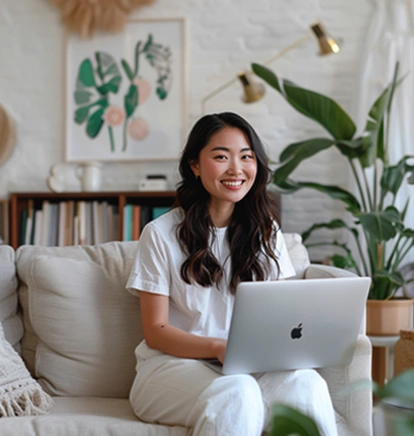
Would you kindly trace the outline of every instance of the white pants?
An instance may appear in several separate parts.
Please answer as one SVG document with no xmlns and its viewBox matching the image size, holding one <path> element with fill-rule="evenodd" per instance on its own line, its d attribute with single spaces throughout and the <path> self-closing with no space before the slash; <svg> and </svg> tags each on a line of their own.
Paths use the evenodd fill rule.
<svg viewBox="0 0 414 436">
<path fill-rule="evenodd" d="M 222 376 L 207 367 L 199 360 L 177 358 L 151 349 L 144 342 L 136 349 L 137 361 L 137 374 L 130 393 L 130 402 L 135 414 L 143 421 L 162 424 L 183 426 L 193 429 L 193 436 L 259 436 L 267 426 L 271 417 L 272 404 L 279 402 L 296 408 L 313 418 L 323 436 L 337 436 L 337 432 L 333 407 L 326 383 L 315 370 L 303 370 L 247 375 L 236 375 Z"/>
</svg>

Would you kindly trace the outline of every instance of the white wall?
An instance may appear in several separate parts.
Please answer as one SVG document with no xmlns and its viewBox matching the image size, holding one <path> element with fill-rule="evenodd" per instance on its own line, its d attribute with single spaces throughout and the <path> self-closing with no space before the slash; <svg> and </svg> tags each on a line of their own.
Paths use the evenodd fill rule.
<svg viewBox="0 0 414 436">
<path fill-rule="evenodd" d="M 302 85 L 332 97 L 353 115 L 357 74 L 365 35 L 373 7 L 369 0 L 158 0 L 154 4 L 135 12 L 132 17 L 187 17 L 189 22 L 188 43 L 189 75 L 189 127 L 201 115 L 201 98 L 231 78 L 240 70 L 249 67 L 251 62 L 262 62 L 274 55 L 277 51 L 308 32 L 310 23 L 320 18 L 332 35 L 344 38 L 343 48 L 339 55 L 325 58 L 316 56 L 317 48 L 312 39 L 272 64 L 273 71 Z M 64 161 L 64 30 L 60 22 L 60 12 L 46 0 L 2 0 L 0 11 L 0 101 L 16 119 L 18 131 L 17 145 L 12 157 L 0 170 L 0 197 L 16 191 L 47 191 L 46 181 L 51 165 Z M 231 110 L 238 112 L 251 122 L 267 144 L 270 156 L 276 161 L 280 151 L 290 142 L 323 133 L 319 127 L 298 114 L 269 87 L 265 99 L 253 105 L 245 105 L 238 100 L 242 90 L 237 83 L 207 104 L 207 111 Z M 342 212 L 342 205 L 306 189 L 293 196 L 284 196 L 282 220 L 285 231 L 302 231 L 314 222 L 335 217 Z M 138 179 L 149 172 L 167 173 L 172 188 L 177 180 L 175 164 L 163 162 L 147 163 L 104 164 L 104 189 L 112 190 L 135 189 Z M 319 156 L 296 173 L 302 177 L 326 183 L 347 183 L 347 171 L 339 154 L 332 151 Z M 74 176 L 74 165 L 67 165 L 67 190 L 79 190 L 79 183 Z"/>
</svg>

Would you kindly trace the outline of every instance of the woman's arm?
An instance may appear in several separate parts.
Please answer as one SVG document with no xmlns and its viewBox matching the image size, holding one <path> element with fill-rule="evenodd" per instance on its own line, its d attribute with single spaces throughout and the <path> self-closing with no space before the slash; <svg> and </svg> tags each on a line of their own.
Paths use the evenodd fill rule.
<svg viewBox="0 0 414 436">
<path fill-rule="evenodd" d="M 203 337 L 195 335 L 169 325 L 169 297 L 161 295 L 140 291 L 140 297 L 141 313 L 144 337 L 148 345 L 153 348 L 174 356 L 188 358 L 217 358 L 223 363 L 226 346 L 226 342 L 224 339 Z"/>
</svg>

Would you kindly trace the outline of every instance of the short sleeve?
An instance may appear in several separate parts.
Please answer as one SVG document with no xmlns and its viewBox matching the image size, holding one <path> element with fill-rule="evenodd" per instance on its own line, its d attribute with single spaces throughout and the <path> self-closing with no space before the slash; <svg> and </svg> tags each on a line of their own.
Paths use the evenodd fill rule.
<svg viewBox="0 0 414 436">
<path fill-rule="evenodd" d="M 280 270 L 279 276 L 271 279 L 284 279 L 290 277 L 295 276 L 296 273 L 292 263 L 286 246 L 284 237 L 282 231 L 279 229 L 276 234 L 276 257 L 277 257 Z"/>
<path fill-rule="evenodd" d="M 134 295 L 139 295 L 139 291 L 143 291 L 162 295 L 169 296 L 170 292 L 169 280 L 170 274 L 170 269 L 166 246 L 166 242 L 155 226 L 150 223 L 144 228 L 139 240 L 137 251 L 131 272 L 126 285 L 127 290 Z"/>
</svg>

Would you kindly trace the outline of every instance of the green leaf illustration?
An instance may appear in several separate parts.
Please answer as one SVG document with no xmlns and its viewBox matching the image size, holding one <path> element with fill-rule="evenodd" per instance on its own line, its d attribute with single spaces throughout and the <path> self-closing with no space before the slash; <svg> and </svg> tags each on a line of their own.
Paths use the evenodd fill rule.
<svg viewBox="0 0 414 436">
<path fill-rule="evenodd" d="M 85 59 L 81 64 L 79 68 L 78 77 L 77 82 L 79 82 L 85 87 L 91 87 L 96 86 L 92 64 L 90 60 L 89 59 Z M 78 89 L 78 85 L 77 83 L 77 87 Z"/>
<path fill-rule="evenodd" d="M 128 63 L 123 59 L 122 58 L 121 63 L 123 68 L 129 80 L 132 81 L 134 78 L 134 74 L 131 69 Z"/>
<path fill-rule="evenodd" d="M 100 108 L 92 114 L 89 119 L 87 123 L 86 130 L 87 135 L 91 138 L 95 138 L 99 133 L 101 129 L 104 122 L 102 118 L 103 115 L 105 110 L 104 108 Z"/>
<path fill-rule="evenodd" d="M 84 89 L 78 89 L 80 90 L 76 90 L 74 94 L 75 102 L 76 104 L 80 105 L 82 104 L 89 103 L 94 94 L 91 92 Z"/>
<path fill-rule="evenodd" d="M 124 101 L 124 105 L 126 113 L 126 116 L 129 118 L 133 113 L 138 105 L 139 98 L 138 97 L 138 89 L 136 85 L 131 85 L 128 92 L 125 97 Z"/>
</svg>

